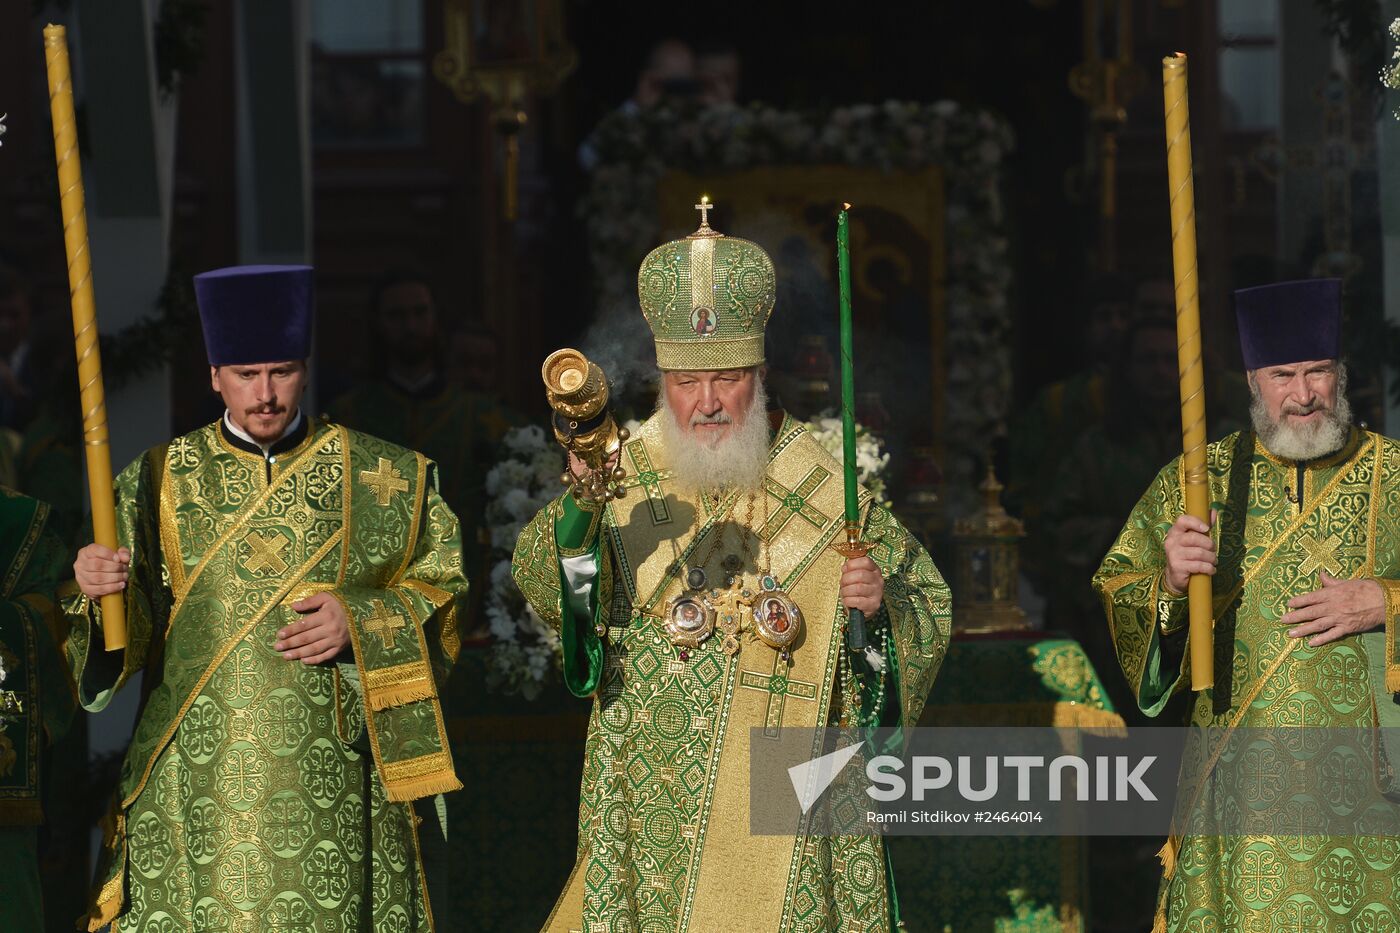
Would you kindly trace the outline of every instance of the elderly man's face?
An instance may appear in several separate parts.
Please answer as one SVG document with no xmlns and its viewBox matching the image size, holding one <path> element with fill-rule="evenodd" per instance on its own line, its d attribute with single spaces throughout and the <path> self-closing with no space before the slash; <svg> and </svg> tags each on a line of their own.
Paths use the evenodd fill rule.
<svg viewBox="0 0 1400 933">
<path fill-rule="evenodd" d="M 757 380 L 754 369 L 732 369 L 730 370 L 664 373 L 662 382 L 667 404 L 678 426 L 706 444 L 714 444 L 723 440 L 742 424 L 753 401 Z"/>
<path fill-rule="evenodd" d="M 1319 360 L 1259 368 L 1251 372 L 1250 376 L 1270 420 L 1277 424 L 1298 429 L 1306 429 L 1325 420 L 1326 416 L 1335 410 L 1337 402 L 1338 368 L 1336 360 Z"/>
<path fill-rule="evenodd" d="M 228 365 L 211 368 L 211 386 L 222 398 L 234 423 L 260 444 L 269 445 L 280 439 L 297 413 L 307 380 L 308 371 L 304 361 L 283 361 L 250 365 Z"/>
</svg>

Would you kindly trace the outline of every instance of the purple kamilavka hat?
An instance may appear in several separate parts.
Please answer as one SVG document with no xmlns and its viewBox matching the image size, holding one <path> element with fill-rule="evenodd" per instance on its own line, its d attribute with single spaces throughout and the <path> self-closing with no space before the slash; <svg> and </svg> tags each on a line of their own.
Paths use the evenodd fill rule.
<svg viewBox="0 0 1400 933">
<path fill-rule="evenodd" d="M 246 265 L 213 270 L 194 276 L 194 286 L 210 366 L 239 365 L 306 359 L 310 355 L 314 298 L 312 267 L 301 265 Z"/>
</svg>

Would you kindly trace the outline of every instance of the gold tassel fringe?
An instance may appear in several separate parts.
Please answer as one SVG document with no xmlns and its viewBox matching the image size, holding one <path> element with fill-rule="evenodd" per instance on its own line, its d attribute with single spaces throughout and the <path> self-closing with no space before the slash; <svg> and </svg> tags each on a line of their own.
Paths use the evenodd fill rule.
<svg viewBox="0 0 1400 933">
<path fill-rule="evenodd" d="M 400 780 L 385 784 L 386 794 L 390 802 L 403 803 L 422 798 L 461 790 L 463 786 L 453 771 L 449 770 Z"/>
<path fill-rule="evenodd" d="M 407 682 L 393 684 L 367 690 L 367 699 L 372 710 L 379 711 L 417 701 L 432 699 L 437 696 L 431 679 L 420 679 Z"/>
<path fill-rule="evenodd" d="M 1172 878 L 1176 869 L 1178 839 L 1174 836 L 1168 838 L 1162 848 L 1158 851 L 1157 855 L 1163 867 L 1163 878 L 1168 881 Z"/>
</svg>

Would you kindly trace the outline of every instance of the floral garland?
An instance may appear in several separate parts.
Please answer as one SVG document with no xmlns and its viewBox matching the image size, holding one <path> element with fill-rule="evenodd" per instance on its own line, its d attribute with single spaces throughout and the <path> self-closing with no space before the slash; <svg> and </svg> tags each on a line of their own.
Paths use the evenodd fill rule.
<svg viewBox="0 0 1400 933">
<path fill-rule="evenodd" d="M 1400 89 L 1400 46 L 1392 51 L 1389 63 L 1380 69 L 1380 81 L 1383 86 L 1390 89 Z M 1389 33 L 1392 39 L 1400 43 L 1400 18 L 1396 18 L 1389 26 Z M 1400 110 L 1396 110 L 1395 115 L 1400 119 Z"/>
<path fill-rule="evenodd" d="M 890 458 L 889 453 L 884 451 L 882 441 L 873 433 L 857 422 L 855 428 L 856 438 L 857 476 L 859 483 L 871 493 L 875 501 L 887 508 L 891 506 L 884 477 Z M 807 426 L 809 434 L 822 445 L 833 458 L 841 463 L 844 455 L 843 447 L 844 431 L 842 419 L 834 410 L 829 409 L 817 415 Z"/>
<path fill-rule="evenodd" d="M 516 541 L 525 525 L 559 493 L 563 459 L 560 449 L 540 426 L 511 428 L 500 441 L 505 456 L 490 469 L 484 482 L 487 499 L 485 518 L 490 531 L 492 561 L 485 615 L 494 640 L 487 661 L 487 689 L 509 694 L 519 693 L 529 700 L 537 698 L 559 671 L 562 657 L 558 632 L 542 620 L 529 605 L 511 577 L 511 559 Z"/>
<path fill-rule="evenodd" d="M 559 493 L 563 457 L 559 447 L 538 425 L 510 429 L 500 441 L 505 455 L 489 471 L 484 482 L 488 499 L 485 516 L 490 531 L 492 564 L 484 613 L 493 639 L 486 665 L 486 685 L 489 690 L 534 700 L 556 680 L 563 664 L 559 633 L 543 621 L 529 605 L 511 577 L 512 552 L 523 527 Z M 884 473 L 890 460 L 878 437 L 857 423 L 858 480 L 886 505 Z M 839 460 L 843 434 L 840 418 L 825 412 L 808 426 L 811 435 Z M 634 435 L 641 427 L 637 421 L 628 421 L 624 426 Z"/>
<path fill-rule="evenodd" d="M 832 164 L 891 171 L 941 167 L 946 179 L 946 314 L 947 396 L 960 402 L 948 405 L 945 424 L 947 490 L 955 505 L 973 501 L 976 463 L 1010 409 L 1012 369 L 1009 255 L 999 186 L 1002 161 L 1013 146 L 1013 133 L 1003 118 L 946 101 L 931 104 L 893 101 L 840 108 L 826 113 L 801 113 L 757 105 L 696 110 L 666 107 L 632 113 L 619 111 L 602 120 L 588 143 L 597 157 L 590 188 L 579 205 L 579 215 L 586 227 L 600 310 L 635 309 L 636 266 L 660 238 L 657 183 L 669 169 L 699 172 L 777 165 Z M 636 358 L 645 358 L 645 327 L 609 332 L 610 340 L 636 333 Z"/>
</svg>

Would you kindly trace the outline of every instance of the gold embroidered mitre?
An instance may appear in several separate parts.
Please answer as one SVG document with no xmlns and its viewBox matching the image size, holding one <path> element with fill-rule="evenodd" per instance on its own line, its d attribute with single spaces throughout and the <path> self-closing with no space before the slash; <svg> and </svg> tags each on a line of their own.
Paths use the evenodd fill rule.
<svg viewBox="0 0 1400 933">
<path fill-rule="evenodd" d="M 686 238 L 666 243 L 652 251 L 644 260 L 638 273 L 638 291 L 642 311 L 653 333 L 659 369 L 672 371 L 713 370 L 754 367 L 765 362 L 764 331 L 775 302 L 775 272 L 770 256 L 755 243 L 721 234 L 709 227 L 706 215 L 711 206 L 704 198 L 698 207 L 703 215 L 700 228 Z"/>
</svg>

